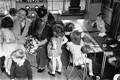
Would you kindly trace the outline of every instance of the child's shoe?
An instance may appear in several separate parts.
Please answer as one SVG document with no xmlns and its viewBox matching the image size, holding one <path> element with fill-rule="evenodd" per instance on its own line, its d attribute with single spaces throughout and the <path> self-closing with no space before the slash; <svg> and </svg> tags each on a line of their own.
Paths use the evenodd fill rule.
<svg viewBox="0 0 120 80">
<path fill-rule="evenodd" d="M 54 74 L 50 72 L 48 72 L 48 74 L 54 77 L 55 77 L 55 74 Z"/>
<path fill-rule="evenodd" d="M 55 71 L 60 75 L 61 75 L 61 72 L 59 71 Z"/>
<path fill-rule="evenodd" d="M 89 74 L 90 76 L 94 76 L 94 75 L 91 71 Z"/>
<path fill-rule="evenodd" d="M 37 72 L 40 73 L 44 71 L 46 69 L 38 69 Z"/>
<path fill-rule="evenodd" d="M 100 76 L 96 76 L 96 80 L 100 80 Z"/>
</svg>

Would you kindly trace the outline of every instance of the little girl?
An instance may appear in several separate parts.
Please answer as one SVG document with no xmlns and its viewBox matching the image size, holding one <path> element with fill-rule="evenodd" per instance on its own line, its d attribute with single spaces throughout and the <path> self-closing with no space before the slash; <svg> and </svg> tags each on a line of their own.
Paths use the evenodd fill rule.
<svg viewBox="0 0 120 80">
<path fill-rule="evenodd" d="M 99 32 L 98 36 L 103 37 L 106 35 L 105 23 L 103 19 L 102 20 L 102 16 L 105 15 L 103 13 L 99 13 L 97 16 L 97 17 L 96 21 L 92 23 L 92 26 L 96 24 L 97 28 Z"/>
<path fill-rule="evenodd" d="M 10 71 L 10 76 L 11 80 L 32 80 L 32 71 L 30 63 L 26 58 L 26 56 L 25 52 L 21 49 L 18 49 L 14 51 L 13 52 L 11 55 L 12 63 Z"/>
<path fill-rule="evenodd" d="M 67 49 L 71 52 L 73 60 L 73 64 L 76 66 L 86 64 L 84 63 L 88 63 L 89 73 L 90 76 L 93 76 L 92 65 L 92 60 L 86 57 L 85 54 L 83 54 L 81 50 L 82 46 L 84 46 L 84 43 L 82 39 L 81 38 L 81 33 L 80 32 L 75 30 L 75 32 L 74 30 L 71 34 L 71 41 L 69 42 L 67 42 Z"/>
<path fill-rule="evenodd" d="M 61 74 L 62 66 L 61 58 L 62 50 L 61 48 L 63 44 L 65 44 L 67 41 L 67 39 L 64 35 L 63 28 L 64 26 L 62 22 L 55 22 L 57 23 L 53 24 L 53 36 L 48 44 L 48 48 L 47 46 L 48 52 L 48 57 L 50 58 L 52 65 L 51 63 L 52 71 L 53 72 L 48 72 L 50 75 L 55 76 L 55 71 L 57 71 L 60 75 Z M 58 66 L 58 69 L 56 70 L 56 67 Z M 56 64 L 58 63 L 58 65 Z"/>
</svg>

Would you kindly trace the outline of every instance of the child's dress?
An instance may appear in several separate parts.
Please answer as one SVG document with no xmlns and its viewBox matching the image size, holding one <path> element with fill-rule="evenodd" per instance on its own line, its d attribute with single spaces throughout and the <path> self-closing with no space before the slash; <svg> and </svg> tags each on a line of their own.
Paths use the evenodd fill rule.
<svg viewBox="0 0 120 80">
<path fill-rule="evenodd" d="M 56 38 L 57 37 L 52 37 L 50 42 L 49 42 L 47 47 L 48 51 L 48 56 L 51 60 L 52 64 L 51 66 L 49 62 L 49 64 L 52 68 L 52 74 L 55 74 L 56 68 L 57 66 L 57 71 L 61 72 L 62 70 L 62 64 L 61 59 L 62 49 L 62 45 L 67 42 L 67 38 L 66 37 L 62 37 Z"/>
<path fill-rule="evenodd" d="M 75 44 L 72 42 L 67 42 L 67 48 L 71 53 L 73 58 L 73 62 L 76 66 L 79 65 L 84 64 L 86 59 L 85 60 L 86 56 L 86 55 L 81 52 L 81 49 L 84 44 L 82 40 L 81 39 L 80 45 Z"/>
<path fill-rule="evenodd" d="M 49 43 L 48 46 L 48 56 L 49 58 L 53 57 L 57 57 L 61 55 L 62 52 L 61 48 L 62 44 L 61 46 L 62 38 L 57 38 L 53 37 Z M 54 48 L 53 46 L 54 43 Z"/>
<path fill-rule="evenodd" d="M 62 37 L 58 38 L 52 37 L 52 38 L 47 47 L 48 51 L 48 57 L 56 57 L 61 56 L 62 52 L 62 49 L 61 48 L 63 44 L 67 42 L 67 38 L 66 37 Z"/>
</svg>

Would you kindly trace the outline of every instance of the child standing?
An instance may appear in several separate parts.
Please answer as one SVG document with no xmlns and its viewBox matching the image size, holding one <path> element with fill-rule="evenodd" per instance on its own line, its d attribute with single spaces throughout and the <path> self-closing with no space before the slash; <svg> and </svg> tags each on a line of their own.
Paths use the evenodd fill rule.
<svg viewBox="0 0 120 80">
<path fill-rule="evenodd" d="M 22 49 L 18 49 L 14 51 L 11 55 L 12 63 L 10 72 L 10 76 L 11 80 L 32 80 L 32 71 L 30 63 L 26 58 L 26 54 L 25 53 Z"/>
<path fill-rule="evenodd" d="M 53 36 L 48 44 L 48 48 L 47 46 L 48 50 L 48 57 L 50 58 L 52 65 L 51 63 L 52 71 L 47 73 L 51 74 L 49 75 L 55 76 L 55 71 L 57 71 L 58 74 L 61 74 L 62 66 L 61 58 L 62 50 L 61 48 L 63 44 L 65 44 L 67 41 L 67 39 L 64 35 L 64 29 L 63 31 L 64 24 L 61 22 L 55 22 L 57 23 L 53 24 Z M 56 70 L 57 65 L 58 66 L 58 70 Z M 57 64 L 58 62 L 58 65 Z"/>
<path fill-rule="evenodd" d="M 67 49 L 71 52 L 73 59 L 73 63 L 75 66 L 82 65 L 88 63 L 89 75 L 91 76 L 95 76 L 93 75 L 92 64 L 92 60 L 86 57 L 85 54 L 83 54 L 81 50 L 82 46 L 84 46 L 84 43 L 82 39 L 81 38 L 81 32 L 79 32 L 75 30 L 75 32 L 74 30 L 71 34 L 71 41 L 69 42 L 67 42 Z"/>
</svg>

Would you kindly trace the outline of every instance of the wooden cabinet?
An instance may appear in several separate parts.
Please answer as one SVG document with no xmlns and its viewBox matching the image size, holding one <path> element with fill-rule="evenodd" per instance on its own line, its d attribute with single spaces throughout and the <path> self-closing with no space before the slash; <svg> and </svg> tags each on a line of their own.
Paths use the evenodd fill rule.
<svg viewBox="0 0 120 80">
<path fill-rule="evenodd" d="M 119 16 L 120 12 L 120 1 L 116 0 L 104 0 L 104 1 L 108 1 L 104 3 L 103 1 L 102 7 L 102 12 L 105 14 L 104 19 L 105 23 L 109 25 L 108 35 L 113 38 L 116 39 L 117 39 L 117 36 L 120 35 L 120 14 Z"/>
</svg>

